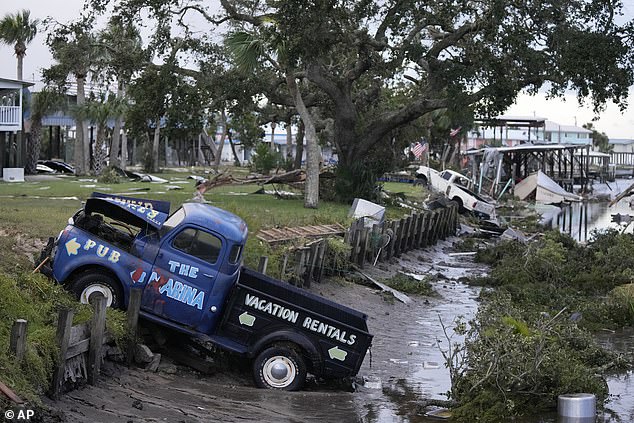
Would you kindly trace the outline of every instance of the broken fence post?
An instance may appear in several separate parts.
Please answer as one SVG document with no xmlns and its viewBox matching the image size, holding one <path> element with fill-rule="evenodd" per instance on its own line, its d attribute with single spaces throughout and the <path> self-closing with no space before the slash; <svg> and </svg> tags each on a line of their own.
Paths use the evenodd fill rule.
<svg viewBox="0 0 634 423">
<path fill-rule="evenodd" d="M 60 349 L 59 361 L 56 365 L 53 376 L 51 397 L 56 400 L 59 399 L 61 388 L 64 380 L 66 357 L 68 349 L 74 311 L 66 308 L 59 311 L 58 318 L 58 322 L 56 334 L 56 341 Z"/>
<path fill-rule="evenodd" d="M 305 254 L 302 248 L 296 250 L 295 255 L 296 262 L 295 263 L 295 273 L 294 277 L 295 281 L 295 285 L 301 288 L 303 284 L 302 281 L 302 275 L 303 265 Z"/>
<path fill-rule="evenodd" d="M 261 256 L 259 259 L 258 268 L 258 272 L 263 273 L 261 274 L 266 274 L 267 267 L 268 263 L 268 257 L 266 256 Z"/>
<path fill-rule="evenodd" d="M 357 254 L 356 263 L 362 268 L 364 268 L 365 262 L 365 257 L 367 249 L 368 241 L 368 236 L 370 228 L 368 227 L 363 227 L 361 230 L 358 255 Z"/>
<path fill-rule="evenodd" d="M 11 330 L 10 345 L 10 352 L 15 355 L 18 362 L 21 362 L 23 359 L 26 351 L 27 331 L 27 321 L 23 319 L 17 319 L 14 323 Z"/>
<path fill-rule="evenodd" d="M 323 239 L 320 245 L 317 261 L 318 265 L 317 272 L 315 279 L 317 282 L 321 282 L 322 278 L 325 261 L 328 245 L 327 239 Z"/>
<path fill-rule="evenodd" d="M 138 322 L 141 302 L 142 294 L 142 289 L 138 288 L 134 288 L 130 290 L 130 295 L 127 313 L 127 320 L 128 342 L 126 356 L 126 362 L 128 367 L 133 363 L 137 340 L 137 336 Z"/>
<path fill-rule="evenodd" d="M 286 253 L 284 256 L 282 264 L 280 271 L 280 275 L 279 279 L 283 281 L 285 280 L 287 264 L 288 264 L 289 253 Z"/>
<path fill-rule="evenodd" d="M 100 295 L 95 298 L 93 316 L 91 322 L 91 328 L 90 341 L 88 355 L 88 383 L 92 385 L 96 384 L 100 370 L 102 358 L 102 350 L 104 337 L 107 301 L 105 297 Z"/>
</svg>

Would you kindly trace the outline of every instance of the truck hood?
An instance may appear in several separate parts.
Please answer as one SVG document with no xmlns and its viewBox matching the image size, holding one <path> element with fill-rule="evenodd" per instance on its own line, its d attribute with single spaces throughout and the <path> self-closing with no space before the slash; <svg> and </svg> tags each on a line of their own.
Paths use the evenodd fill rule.
<svg viewBox="0 0 634 423">
<path fill-rule="evenodd" d="M 142 228 L 148 225 L 157 229 L 160 229 L 168 217 L 168 214 L 142 205 L 129 203 L 117 198 L 93 198 L 87 199 L 84 209 L 87 214 L 98 213 L 118 221 L 132 225 L 139 228 Z"/>
</svg>

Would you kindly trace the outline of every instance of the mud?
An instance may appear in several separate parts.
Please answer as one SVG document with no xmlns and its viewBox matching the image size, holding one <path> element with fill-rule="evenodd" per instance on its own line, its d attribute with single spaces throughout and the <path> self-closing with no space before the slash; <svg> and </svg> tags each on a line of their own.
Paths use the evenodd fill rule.
<svg viewBox="0 0 634 423">
<path fill-rule="evenodd" d="M 33 264 L 35 264 L 34 256 L 38 255 L 46 245 L 47 241 L 38 238 L 34 238 L 15 230 L 0 229 L 0 237 L 6 237 L 14 239 L 15 243 L 13 250 L 21 254 L 25 255 L 28 260 Z"/>
<path fill-rule="evenodd" d="M 421 398 L 445 399 L 450 386 L 448 371 L 445 367 L 440 348 L 448 348 L 441 322 L 449 328 L 457 315 L 471 317 L 476 311 L 477 290 L 457 281 L 468 274 L 486 272 L 484 268 L 471 262 L 469 257 L 447 257 L 445 253 L 452 247 L 449 241 L 434 248 L 406 254 L 390 266 L 390 270 L 364 269 L 377 278 L 388 277 L 399 270 L 420 275 L 432 273 L 438 281 L 433 284 L 439 296 L 427 298 L 413 297 L 412 303 L 406 305 L 369 286 L 329 281 L 313 286 L 312 291 L 367 313 L 370 332 L 375 335 L 374 342 L 354 384 L 309 382 L 306 390 L 301 392 L 279 392 L 253 388 L 248 366 L 235 365 L 217 369 L 214 375 L 205 375 L 171 363 L 165 358 L 157 374 L 109 363 L 96 388 L 87 386 L 68 393 L 57 402 L 47 401 L 47 405 L 63 416 L 64 422 L 207 422 L 214 421 L 307 422 L 388 422 L 401 421 L 420 422 L 433 421 L 423 416 L 425 411 L 418 405 Z M 454 335 L 452 342 L 460 341 Z"/>
</svg>

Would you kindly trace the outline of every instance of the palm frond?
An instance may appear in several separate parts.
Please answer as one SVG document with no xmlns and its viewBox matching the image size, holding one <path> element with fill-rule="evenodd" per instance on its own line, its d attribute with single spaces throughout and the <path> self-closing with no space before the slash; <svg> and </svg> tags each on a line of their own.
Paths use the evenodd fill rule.
<svg viewBox="0 0 634 423">
<path fill-rule="evenodd" d="M 236 31 L 229 34 L 225 40 L 225 45 L 228 49 L 240 71 L 247 73 L 251 72 L 256 69 L 265 52 L 265 48 L 264 43 L 252 34 L 242 31 Z"/>
</svg>

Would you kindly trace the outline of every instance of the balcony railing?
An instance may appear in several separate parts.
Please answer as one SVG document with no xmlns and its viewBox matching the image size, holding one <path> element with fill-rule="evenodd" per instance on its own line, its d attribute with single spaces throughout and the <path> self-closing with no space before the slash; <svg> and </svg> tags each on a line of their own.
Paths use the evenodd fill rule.
<svg viewBox="0 0 634 423">
<path fill-rule="evenodd" d="M 0 106 L 0 126 L 15 126 L 18 130 L 21 125 L 21 106 Z"/>
</svg>

